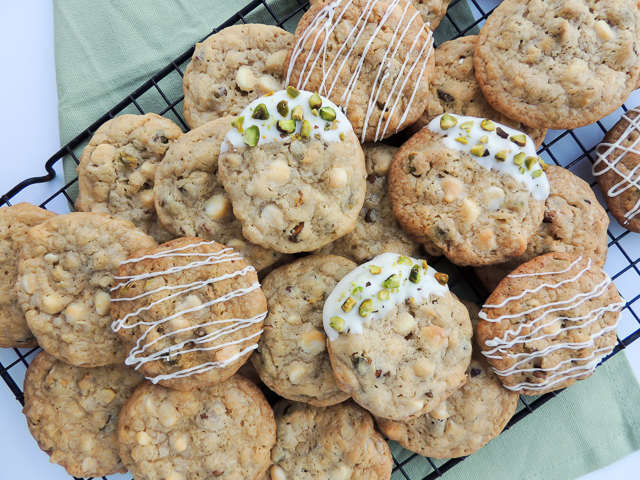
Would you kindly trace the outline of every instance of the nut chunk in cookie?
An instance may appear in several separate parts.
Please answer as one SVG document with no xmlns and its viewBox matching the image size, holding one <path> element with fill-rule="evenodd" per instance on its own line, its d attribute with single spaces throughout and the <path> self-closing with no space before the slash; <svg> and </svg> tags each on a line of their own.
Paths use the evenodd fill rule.
<svg viewBox="0 0 640 480">
<path fill-rule="evenodd" d="M 364 202 L 366 187 L 366 168 L 362 149 L 347 118 L 335 104 L 316 93 L 301 91 L 290 87 L 285 90 L 261 97 L 241 112 L 226 135 L 219 159 L 219 176 L 233 206 L 233 213 L 243 226 L 242 234 L 252 243 L 284 253 L 310 251 L 323 246 L 353 230 Z"/>
<path fill-rule="evenodd" d="M 625 305 L 610 277 L 590 258 L 564 253 L 549 253 L 523 264 L 503 280 L 488 299 L 479 315 L 478 342 L 484 354 L 506 387 L 513 391 L 528 395 L 537 395 L 564 388 L 590 376 L 603 358 L 612 352 L 616 344 L 616 329 L 621 310 Z"/>
<path fill-rule="evenodd" d="M 329 340 L 328 349 L 338 386 L 351 395 L 355 401 L 377 416 L 394 420 L 406 420 L 429 412 L 466 382 L 466 371 L 470 361 L 472 328 L 467 309 L 448 291 L 448 275 L 437 272 L 424 261 L 388 252 L 360 266 L 345 276 L 334 289 L 326 301 L 323 312 L 323 324 Z"/>
<path fill-rule="evenodd" d="M 546 165 L 536 154 L 535 146 L 531 138 L 521 132 L 486 119 L 445 114 L 436 118 L 404 144 L 395 156 L 389 172 L 389 192 L 394 214 L 405 231 L 415 239 L 437 247 L 455 264 L 477 266 L 501 263 L 524 252 L 528 242 L 542 223 L 546 199 L 551 191 L 545 171 Z"/>
<path fill-rule="evenodd" d="M 245 363 L 257 344 L 267 312 L 266 300 L 260 286 L 255 268 L 246 264 L 241 255 L 230 247 L 196 238 L 185 236 L 157 247 L 138 250 L 120 265 L 112 291 L 112 328 L 125 344 L 130 353 L 124 363 L 137 367 L 152 382 L 180 390 L 191 390 L 210 383 L 220 382 L 231 376 Z"/>
</svg>

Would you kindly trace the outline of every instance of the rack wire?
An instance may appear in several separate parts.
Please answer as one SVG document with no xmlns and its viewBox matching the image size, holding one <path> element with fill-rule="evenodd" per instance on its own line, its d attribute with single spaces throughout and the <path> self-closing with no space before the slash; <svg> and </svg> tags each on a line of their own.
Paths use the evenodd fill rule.
<svg viewBox="0 0 640 480">
<path fill-rule="evenodd" d="M 31 185 L 49 182 L 57 176 L 54 169 L 61 161 L 79 163 L 80 152 L 100 125 L 120 114 L 153 112 L 171 119 L 187 131 L 188 127 L 182 115 L 182 77 L 194 51 L 195 45 L 175 59 L 83 131 L 45 162 L 46 175 L 28 178 L 0 197 L 0 206 L 10 206 L 13 198 Z M 615 253 L 616 259 L 614 267 L 607 269 L 628 302 L 622 312 L 617 345 L 605 361 L 625 348 L 640 337 L 640 293 L 637 287 L 640 283 L 640 237 L 620 227 L 613 218 L 608 232 L 610 254 Z M 603 203 L 598 187 L 591 174 L 595 148 L 602 137 L 628 107 L 623 106 L 621 110 L 590 126 L 568 131 L 550 131 L 539 153 L 547 163 L 554 163 L 570 170 L 587 180 Z M 309 7 L 308 0 L 254 0 L 211 32 L 205 38 L 231 25 L 246 23 L 265 23 L 278 26 L 293 32 L 300 18 Z M 447 40 L 441 33 L 447 28 L 456 32 L 453 38 L 475 32 L 501 0 L 452 0 L 442 24 L 436 31 L 436 40 Z M 393 479 L 418 480 L 406 471 L 411 464 L 411 471 L 420 471 L 420 480 L 438 479 L 465 459 L 437 460 L 423 457 L 403 449 L 394 442 L 390 442 L 394 460 Z M 458 267 L 441 258 L 433 262 L 434 267 L 449 274 L 451 288 L 457 295 L 480 304 L 486 298 L 488 293 L 470 270 Z M 0 365 L 0 375 L 19 403 L 24 404 L 22 388 L 17 383 L 39 348 L 27 349 L 13 349 L 15 359 Z M 505 431 L 561 393 L 557 391 L 537 397 L 521 396 L 516 414 L 507 425 Z M 67 182 L 64 186 L 39 204 L 44 208 L 63 196 L 73 209 L 73 190 L 77 182 L 77 177 Z M 467 1 L 474 18 L 464 25 L 455 16 L 455 11 Z"/>
</svg>

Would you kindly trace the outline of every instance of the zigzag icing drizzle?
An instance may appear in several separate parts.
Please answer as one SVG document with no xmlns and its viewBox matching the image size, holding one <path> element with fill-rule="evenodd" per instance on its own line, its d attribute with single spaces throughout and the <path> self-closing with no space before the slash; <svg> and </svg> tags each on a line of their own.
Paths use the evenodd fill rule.
<svg viewBox="0 0 640 480">
<path fill-rule="evenodd" d="M 328 41 L 354 0 L 335 0 L 322 8 L 294 45 L 285 83 L 290 84 L 293 68 L 300 57 L 306 44 L 310 41 L 311 48 L 301 68 L 297 88 L 305 89 L 316 66 L 321 63 L 322 80 L 319 89 L 320 94 L 330 97 L 339 78 L 343 75 L 346 62 L 364 32 L 374 8 L 380 0 L 368 0 L 357 20 L 331 62 L 327 61 Z M 420 16 L 418 10 L 408 17 L 410 2 L 406 2 L 402 10 L 402 14 L 378 68 L 367 106 L 361 140 L 364 142 L 369 120 L 374 110 L 383 87 L 387 81 L 392 82 L 389 93 L 381 111 L 389 113 L 383 127 L 382 113 L 376 126 L 375 142 L 384 138 L 391 118 L 397 108 L 406 84 L 416 68 L 419 68 L 419 79 L 423 75 L 433 51 L 432 32 L 427 28 L 428 37 L 426 41 L 420 44 L 422 29 L 412 42 L 399 73 L 395 79 L 390 77 L 389 68 L 415 19 Z M 366 58 L 375 38 L 382 29 L 396 7 L 400 8 L 400 0 L 390 0 L 379 24 L 368 41 L 340 99 L 341 108 L 346 114 L 351 96 L 355 88 Z M 396 133 L 405 120 L 418 89 L 419 82 L 416 83 L 397 128 Z M 416 61 L 408 63 L 414 51 L 418 52 Z M 408 18 L 407 26 L 401 29 L 404 19 Z M 347 50 L 338 66 L 338 61 L 345 50 Z M 324 36 L 317 49 L 318 40 Z M 338 9 L 344 2 L 344 8 Z"/>
<path fill-rule="evenodd" d="M 595 347 L 595 340 L 603 335 L 616 329 L 618 320 L 612 325 L 603 328 L 591 334 L 590 339 L 583 342 L 564 342 L 550 345 L 543 350 L 531 352 L 509 353 L 509 349 L 516 345 L 551 338 L 556 338 L 564 332 L 585 328 L 601 319 L 606 312 L 619 312 L 626 302 L 617 302 L 591 310 L 586 315 L 573 317 L 563 316 L 557 317 L 553 323 L 542 323 L 550 313 L 570 311 L 589 301 L 604 295 L 613 280 L 603 271 L 604 279 L 589 291 L 576 294 L 571 299 L 554 302 L 537 306 L 516 314 L 505 314 L 491 320 L 483 310 L 478 316 L 485 321 L 496 323 L 540 312 L 533 320 L 519 324 L 515 330 L 510 329 L 504 332 L 503 337 L 486 341 L 485 344 L 493 349 L 481 352 L 488 358 L 499 359 L 506 357 L 516 360 L 512 366 L 504 370 L 493 369 L 496 374 L 503 377 L 517 373 L 542 372 L 546 374 L 545 382 L 539 383 L 523 382 L 513 386 L 504 386 L 511 390 L 518 391 L 524 389 L 535 391 L 545 390 L 566 380 L 584 375 L 593 371 L 603 358 L 613 350 L 613 346 L 595 349 L 589 356 L 577 359 L 571 358 L 549 368 L 520 368 L 536 358 L 542 358 L 555 351 L 564 349 L 573 350 Z M 507 298 L 499 304 L 491 305 L 484 305 L 483 309 L 502 308 L 511 302 L 518 301 L 527 295 L 535 293 L 543 289 L 556 289 L 568 284 L 575 283 L 592 267 L 592 259 L 588 258 L 585 268 L 579 265 L 585 258 L 580 257 L 563 270 L 554 272 L 542 272 L 526 274 L 509 275 L 510 278 L 516 278 L 557 275 L 573 271 L 576 267 L 581 269 L 573 276 L 557 283 L 544 283 L 533 289 L 525 289 L 521 294 Z M 550 326 L 565 322 L 566 326 L 554 331 Z M 566 369 L 562 367 L 574 363 L 574 359 L 582 363 Z M 522 333 L 525 329 L 530 331 L 526 334 Z"/>
<path fill-rule="evenodd" d="M 125 363 L 138 369 L 145 363 L 160 360 L 168 360 L 189 352 L 219 350 L 225 347 L 240 344 L 248 340 L 255 339 L 254 343 L 224 361 L 207 362 L 200 365 L 168 374 L 147 378 L 154 383 L 175 378 L 180 378 L 208 371 L 215 368 L 222 368 L 257 348 L 257 341 L 263 330 L 234 341 L 224 342 L 212 347 L 197 347 L 205 343 L 214 341 L 263 321 L 267 315 L 266 311 L 251 318 L 215 320 L 171 331 L 160 336 L 156 339 L 144 344 L 150 332 L 160 325 L 169 322 L 182 316 L 249 293 L 260 288 L 259 282 L 255 282 L 248 287 L 235 290 L 225 295 L 204 303 L 190 307 L 153 322 L 138 321 L 130 324 L 125 323 L 130 319 L 166 301 L 179 297 L 189 298 L 189 294 L 217 282 L 255 272 L 254 266 L 247 266 L 242 269 L 216 277 L 187 284 L 161 287 L 130 298 L 112 298 L 111 302 L 123 302 L 137 300 L 164 291 L 174 292 L 164 298 L 153 302 L 113 322 L 111 327 L 114 332 L 121 330 L 144 326 L 149 326 L 136 342 L 136 346 L 130 351 Z M 177 274 L 190 269 L 243 259 L 241 255 L 229 248 L 213 253 L 183 252 L 187 249 L 204 245 L 213 245 L 215 241 L 192 244 L 137 258 L 126 260 L 123 264 L 135 263 L 148 259 L 152 259 L 184 257 L 197 259 L 185 265 L 171 267 L 167 270 L 129 276 L 113 277 L 125 281 L 110 289 L 115 291 L 137 281 L 149 279 L 160 276 Z M 192 337 L 151 354 L 147 354 L 148 348 L 167 338 L 213 325 L 221 325 L 220 329 L 200 337 Z M 193 348 L 184 348 L 188 344 L 194 344 Z"/>
<path fill-rule="evenodd" d="M 640 161 L 628 174 L 624 174 L 618 167 L 618 163 L 625 157 L 627 153 L 634 153 L 640 156 L 640 136 L 628 147 L 623 146 L 622 142 L 627 139 L 634 130 L 640 133 L 640 110 L 636 108 L 629 111 L 638 114 L 634 119 L 630 118 L 626 113 L 621 116 L 628 122 L 628 126 L 618 140 L 614 144 L 604 142 L 598 145 L 596 151 L 598 157 L 592 168 L 592 172 L 594 176 L 600 176 L 611 170 L 621 177 L 620 181 L 614 185 L 606 192 L 609 197 L 615 197 L 632 188 L 640 189 Z M 640 198 L 635 204 L 624 216 L 626 224 L 640 212 Z M 623 152 L 610 160 L 607 158 L 617 149 Z M 606 164 L 606 167 L 601 170 L 597 171 L 598 166 L 602 163 Z M 607 149 L 602 153 L 601 148 Z"/>
</svg>

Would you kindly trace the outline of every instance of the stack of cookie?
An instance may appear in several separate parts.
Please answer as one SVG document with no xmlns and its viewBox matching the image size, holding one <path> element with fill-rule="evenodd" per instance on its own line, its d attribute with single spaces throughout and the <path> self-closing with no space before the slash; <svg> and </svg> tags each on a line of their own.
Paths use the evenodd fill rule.
<svg viewBox="0 0 640 480">
<path fill-rule="evenodd" d="M 392 0 L 316 0 L 292 35 L 275 27 L 249 24 L 227 28 L 197 45 L 184 77 L 184 115 L 192 130 L 184 134 L 173 122 L 153 114 L 119 116 L 99 128 L 80 158 L 78 212 L 58 216 L 26 204 L 0 210 L 0 237 L 5 269 L 0 346 L 43 348 L 29 368 L 25 382 L 25 415 L 39 445 L 74 476 L 100 476 L 130 470 L 136 479 L 185 480 L 189 478 L 390 478 L 394 460 L 380 431 L 413 452 L 443 459 L 471 454 L 500 433 L 514 413 L 519 395 L 550 392 L 588 377 L 615 345 L 618 316 L 624 303 L 602 267 L 606 258 L 608 218 L 588 184 L 563 168 L 547 165 L 537 153 L 548 128 L 572 128 L 597 121 L 620 106 L 640 77 L 636 45 L 640 30 L 640 9 L 623 1 L 504 0 L 477 36 L 460 38 L 434 49 L 432 34 L 448 2 Z M 605 138 L 594 171 L 619 207 L 611 209 L 631 229 L 640 199 L 637 111 L 631 111 Z M 438 255 L 461 267 L 471 267 L 491 294 L 481 311 L 449 291 L 448 277 L 431 266 Z M 398 132 L 405 141 L 399 149 L 382 142 Z"/>
</svg>

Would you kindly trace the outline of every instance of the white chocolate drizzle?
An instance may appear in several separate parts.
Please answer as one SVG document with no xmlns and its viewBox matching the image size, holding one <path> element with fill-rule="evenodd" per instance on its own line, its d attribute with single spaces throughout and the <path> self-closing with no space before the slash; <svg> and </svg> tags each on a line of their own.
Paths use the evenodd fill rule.
<svg viewBox="0 0 640 480">
<path fill-rule="evenodd" d="M 241 269 L 213 278 L 181 285 L 164 286 L 129 298 L 112 298 L 111 302 L 125 302 L 137 300 L 164 291 L 174 292 L 167 296 L 148 304 L 112 323 L 111 327 L 114 332 L 144 326 L 148 327 L 138 339 L 124 362 L 128 365 L 134 365 L 136 370 L 146 363 L 159 360 L 170 361 L 180 355 L 193 352 L 218 350 L 251 340 L 255 340 L 251 345 L 222 361 L 212 361 L 167 374 L 149 378 L 154 383 L 175 378 L 180 378 L 208 371 L 215 368 L 223 368 L 258 347 L 257 342 L 262 330 L 239 339 L 220 343 L 214 346 L 204 347 L 198 346 L 205 343 L 217 341 L 236 332 L 262 322 L 266 317 L 266 311 L 250 318 L 236 318 L 210 321 L 183 328 L 173 329 L 153 340 L 145 343 L 150 333 L 159 326 L 187 314 L 202 310 L 218 303 L 229 301 L 233 298 L 245 295 L 260 288 L 259 282 L 255 282 L 247 287 L 234 290 L 213 300 L 178 311 L 171 315 L 153 322 L 137 321 L 127 324 L 128 321 L 162 303 L 179 297 L 186 298 L 188 294 L 204 288 L 214 283 L 245 275 L 256 270 L 251 265 Z M 110 289 L 115 291 L 126 287 L 133 282 L 151 279 L 160 276 L 177 274 L 190 269 L 229 262 L 242 259 L 241 255 L 229 248 L 212 253 L 184 252 L 190 248 L 217 243 L 213 241 L 191 244 L 157 253 L 127 260 L 123 264 L 136 263 L 147 259 L 175 258 L 184 257 L 197 259 L 186 264 L 172 267 L 165 270 L 130 276 L 115 276 L 115 280 L 124 281 Z M 206 327 L 215 325 L 221 328 L 202 336 L 192 336 L 151 354 L 147 352 L 149 348 L 161 341 Z"/>
<path fill-rule="evenodd" d="M 615 143 L 600 143 L 596 150 L 598 157 L 592 168 L 592 172 L 594 176 L 599 176 L 604 174 L 611 170 L 615 172 L 621 179 L 621 180 L 610 188 L 606 193 L 609 197 L 615 197 L 632 188 L 640 189 L 640 162 L 635 166 L 626 174 L 620 170 L 618 164 L 629 152 L 640 156 L 640 136 L 628 146 L 621 145 L 635 131 L 640 133 L 640 109 L 636 108 L 628 111 L 638 114 L 633 119 L 628 116 L 628 112 L 621 116 L 628 122 L 628 126 L 619 138 Z M 631 209 L 624 214 L 625 225 L 640 212 L 640 198 Z M 620 154 L 614 157 L 613 155 L 616 150 L 621 150 Z M 598 171 L 599 164 L 605 164 L 605 167 Z"/>
<path fill-rule="evenodd" d="M 394 307 L 408 301 L 419 304 L 431 295 L 442 296 L 449 292 L 448 286 L 439 282 L 435 276 L 438 272 L 431 267 L 424 268 L 427 262 L 393 253 L 385 253 L 357 267 L 344 277 L 335 287 L 325 302 L 323 310 L 323 322 L 325 331 L 330 341 L 336 340 L 340 333 L 361 334 L 368 323 L 384 318 Z M 372 301 L 371 313 L 361 317 L 360 307 L 366 299 Z M 330 325 L 333 317 L 338 317 L 345 322 L 341 333 Z M 395 275 L 397 276 L 398 286 L 394 289 L 383 285 L 385 281 Z M 410 281 L 411 270 L 414 266 L 418 267 L 420 276 L 417 282 Z M 342 307 L 349 298 L 356 302 L 350 311 L 345 311 Z M 380 297 L 380 291 L 387 291 L 388 298 Z M 379 270 L 379 273 L 372 273 Z"/>
<path fill-rule="evenodd" d="M 311 136 L 330 142 L 339 142 L 348 133 L 353 131 L 351 124 L 340 108 L 328 99 L 321 97 L 323 107 L 328 107 L 334 110 L 337 118 L 330 123 L 311 111 L 309 100 L 314 93 L 306 91 L 300 91 L 298 96 L 294 98 L 290 97 L 284 89 L 261 97 L 250 103 L 238 116 L 243 118 L 242 128 L 232 127 L 227 133 L 221 148 L 221 153 L 227 152 L 230 148 L 248 147 L 244 142 L 244 132 L 253 125 L 257 126 L 260 132 L 257 145 L 263 145 L 274 141 L 287 142 L 300 135 L 303 121 L 296 121 L 295 131 L 289 135 L 277 129 L 277 122 L 281 120 L 290 120 L 293 108 L 297 106 L 302 107 L 304 119 L 310 123 L 311 129 Z M 259 104 L 265 104 L 270 117 L 264 120 L 251 118 L 255 109 Z M 288 113 L 285 117 L 278 112 L 277 105 L 282 101 L 286 101 L 288 106 Z"/>
<path fill-rule="evenodd" d="M 519 323 L 516 329 L 507 329 L 501 338 L 496 337 L 485 342 L 486 346 L 494 348 L 482 352 L 487 358 L 498 359 L 509 358 L 514 360 L 513 366 L 503 370 L 493 369 L 497 375 L 504 377 L 520 373 L 543 372 L 545 377 L 542 383 L 523 382 L 506 388 L 515 391 L 526 389 L 532 391 L 541 391 L 563 382 L 567 379 L 582 376 L 593 371 L 603 358 L 613 350 L 613 346 L 594 349 L 589 356 L 581 358 L 570 358 L 548 368 L 522 368 L 536 358 L 542 358 L 558 350 L 578 350 L 595 347 L 596 339 L 616 329 L 618 320 L 612 325 L 593 331 L 588 340 L 581 342 L 556 342 L 539 351 L 515 353 L 508 352 L 512 347 L 542 340 L 556 338 L 565 332 L 581 329 L 589 330 L 589 326 L 597 322 L 608 312 L 619 312 L 624 306 L 626 302 L 616 302 L 600 307 L 591 309 L 586 315 L 576 316 L 559 316 L 549 323 L 542 322 L 548 315 L 558 312 L 568 312 L 605 294 L 613 280 L 603 272 L 603 280 L 594 286 L 590 291 L 578 293 L 569 299 L 539 305 L 515 314 L 505 314 L 493 319 L 483 311 L 478 315 L 481 319 L 493 323 L 538 314 L 531 321 Z M 525 289 L 521 294 L 509 297 L 500 303 L 483 305 L 483 309 L 492 309 L 501 308 L 512 302 L 517 302 L 527 295 L 533 294 L 543 289 L 556 289 L 564 285 L 575 283 L 592 267 L 592 259 L 588 258 L 584 267 L 584 257 L 580 257 L 562 271 L 509 275 L 509 278 L 547 276 L 551 277 L 579 269 L 572 277 L 556 283 L 544 283 L 533 289 Z M 564 323 L 564 327 L 552 327 Z"/>
<path fill-rule="evenodd" d="M 443 136 L 442 142 L 448 148 L 466 153 L 484 167 L 496 171 L 506 174 L 526 186 L 532 197 L 540 201 L 545 201 L 550 193 L 550 184 L 541 164 L 533 140 L 522 132 L 495 122 L 490 122 L 495 126 L 495 130 L 489 131 L 482 128 L 483 118 L 450 114 L 444 114 L 435 118 L 424 128 Z M 454 119 L 456 124 L 446 129 L 442 129 L 441 122 L 445 115 Z M 527 141 L 522 148 L 510 139 L 516 136 L 523 136 Z M 484 156 L 479 156 L 471 152 L 474 147 L 483 147 Z M 530 168 L 526 166 L 524 159 L 531 157 L 537 159 Z M 494 155 L 503 152 L 505 156 L 503 161 L 498 161 Z M 525 154 L 518 165 L 515 160 L 517 154 Z M 504 133 L 502 138 L 499 134 L 499 129 Z"/>
<path fill-rule="evenodd" d="M 309 50 L 300 69 L 297 87 L 304 89 L 308 85 L 311 75 L 315 71 L 321 73 L 320 94 L 330 97 L 339 79 L 344 76 L 347 62 L 363 34 L 373 11 L 380 0 L 367 0 L 358 18 L 339 48 L 331 62 L 327 58 L 329 41 L 353 0 L 334 0 L 319 11 L 313 20 L 300 36 L 293 48 L 286 79 L 289 85 L 294 67 L 300 58 L 305 46 L 309 42 Z M 369 127 L 369 120 L 375 109 L 380 95 L 386 82 L 390 85 L 387 96 L 376 126 L 374 141 L 379 141 L 386 136 L 390 121 L 404 95 L 404 88 L 417 67 L 420 73 L 407 103 L 400 105 L 404 110 L 395 132 L 398 132 L 410 110 L 424 72 L 433 53 L 433 42 L 432 33 L 428 27 L 421 28 L 413 40 L 400 69 L 396 76 L 392 77 L 390 73 L 391 68 L 401 45 L 406 45 L 406 36 L 414 21 L 422 23 L 419 12 L 415 11 L 410 17 L 406 16 L 411 2 L 406 2 L 402 10 L 402 15 L 396 26 L 377 70 L 367 105 L 361 136 L 361 142 L 365 141 L 366 133 Z M 376 38 L 396 9 L 401 7 L 401 0 L 390 0 L 378 24 L 365 45 L 356 65 L 351 70 L 347 85 L 339 100 L 342 110 L 347 113 L 351 97 L 356 87 L 366 59 Z M 420 42 L 423 31 L 427 33 L 426 41 Z M 409 61 L 416 50 L 418 52 L 415 60 Z M 387 120 L 382 127 L 385 112 Z M 402 29 L 405 18 L 409 19 Z"/>
</svg>

